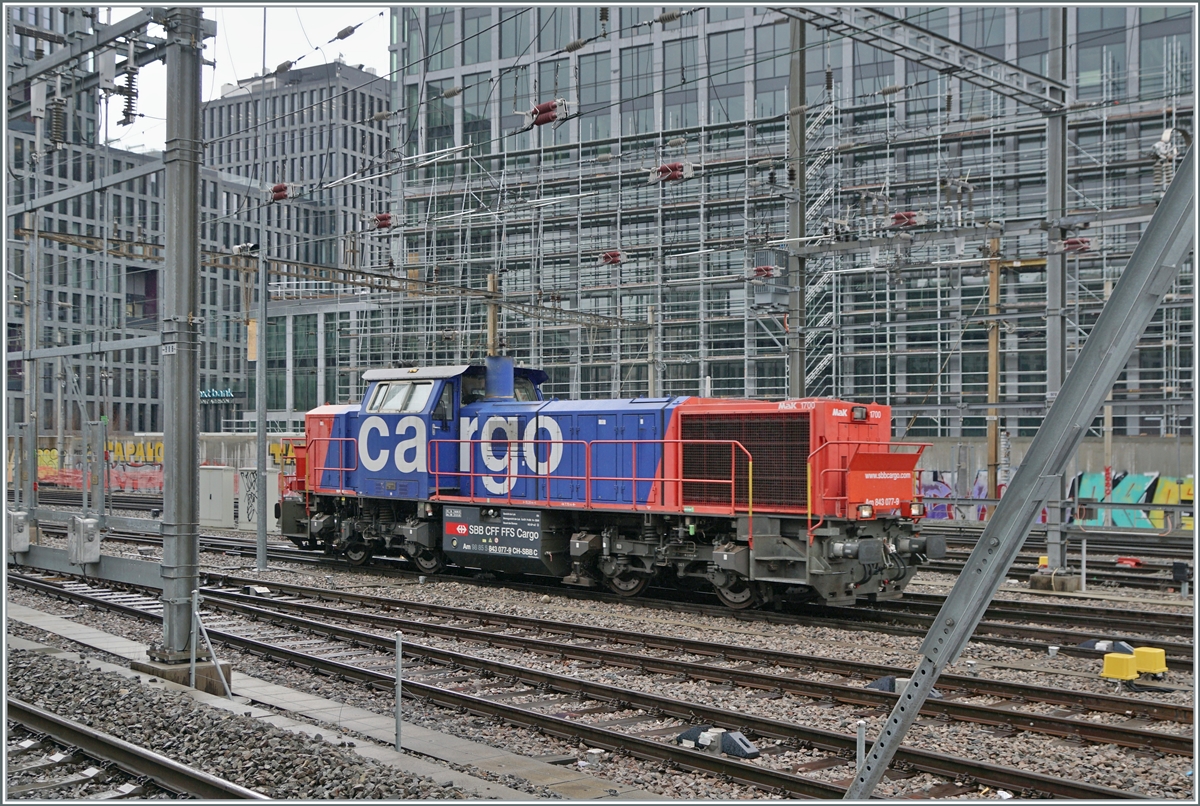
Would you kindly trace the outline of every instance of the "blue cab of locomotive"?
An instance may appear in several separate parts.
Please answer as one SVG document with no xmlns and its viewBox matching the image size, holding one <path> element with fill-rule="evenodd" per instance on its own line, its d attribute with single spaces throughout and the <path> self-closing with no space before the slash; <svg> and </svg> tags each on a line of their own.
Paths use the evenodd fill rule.
<svg viewBox="0 0 1200 806">
<path fill-rule="evenodd" d="M 435 497 L 585 504 L 646 504 L 654 489 L 651 482 L 662 460 L 662 440 L 678 398 L 575 401 L 544 400 L 538 387 L 548 376 L 539 370 L 515 368 L 508 357 L 491 357 L 486 367 L 464 365 L 449 367 L 370 370 L 363 375 L 369 386 L 360 405 L 323 406 L 309 413 L 310 467 L 317 470 L 320 489 L 369 497 L 424 500 Z"/>
</svg>

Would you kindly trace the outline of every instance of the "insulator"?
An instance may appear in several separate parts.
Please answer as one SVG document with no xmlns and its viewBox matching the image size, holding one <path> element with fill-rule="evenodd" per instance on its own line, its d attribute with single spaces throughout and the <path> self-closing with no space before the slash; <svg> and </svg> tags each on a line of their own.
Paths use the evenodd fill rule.
<svg viewBox="0 0 1200 806">
<path fill-rule="evenodd" d="M 892 95 L 900 92 L 905 89 L 904 85 L 891 85 L 880 90 L 880 95 L 885 96 Z"/>
<path fill-rule="evenodd" d="M 602 163 L 606 163 L 612 160 L 613 156 L 611 153 L 606 153 L 595 156 L 595 162 Z"/>
<path fill-rule="evenodd" d="M 679 19 L 683 16 L 682 12 L 676 10 L 662 13 L 655 21 L 661 24 L 665 24 Z"/>
<path fill-rule="evenodd" d="M 447 99 L 455 97 L 463 92 L 464 88 L 461 86 L 454 86 L 443 91 L 441 96 L 443 99 Z"/>
<path fill-rule="evenodd" d="M 136 98 L 137 70 L 129 70 L 126 74 L 125 101 L 122 124 L 128 124 L 132 123 L 135 116 Z"/>
<path fill-rule="evenodd" d="M 988 120 L 989 116 L 986 114 L 976 114 L 970 116 L 969 119 L 970 122 L 983 122 Z"/>
<path fill-rule="evenodd" d="M 827 66 L 825 73 L 825 87 L 826 91 L 832 93 L 834 85 L 834 78 L 832 66 Z"/>
<path fill-rule="evenodd" d="M 280 183 L 273 186 L 271 190 L 272 194 L 272 201 L 280 201 L 288 199 L 289 185 L 285 183 Z"/>
<path fill-rule="evenodd" d="M 800 116 L 805 114 L 807 110 L 807 105 L 801 105 L 793 107 L 789 110 L 789 115 L 796 116 Z"/>
<path fill-rule="evenodd" d="M 948 113 L 952 112 L 952 91 L 948 90 L 946 94 L 945 103 L 945 112 Z"/>
<path fill-rule="evenodd" d="M 667 146 L 680 146 L 685 145 L 687 141 L 685 137 L 677 137 L 672 139 L 667 142 Z"/>
<path fill-rule="evenodd" d="M 768 185 L 776 185 L 776 172 L 772 169 L 768 174 Z"/>
<path fill-rule="evenodd" d="M 275 71 L 277 73 L 284 73 L 290 70 L 293 64 L 293 61 L 284 61 L 278 65 Z"/>
<path fill-rule="evenodd" d="M 337 40 L 344 40 L 355 32 L 357 26 L 347 26 L 338 32 L 334 39 Z"/>
<path fill-rule="evenodd" d="M 50 139 L 53 143 L 58 144 L 65 142 L 66 122 L 65 101 L 62 99 L 55 99 L 49 103 L 49 135 Z"/>
<path fill-rule="evenodd" d="M 388 119 L 391 115 L 391 113 L 386 111 L 376 112 L 372 117 L 372 121 L 384 121 Z"/>
<path fill-rule="evenodd" d="M 580 50 L 588 44 L 588 40 L 581 38 L 567 44 L 563 49 L 564 52 L 571 53 Z"/>
<path fill-rule="evenodd" d="M 797 173 L 795 166 L 789 166 L 788 171 L 788 179 L 789 183 L 793 183 L 796 181 Z"/>
<path fill-rule="evenodd" d="M 533 111 L 535 117 L 542 114 L 556 110 L 557 105 L 556 101 L 552 100 L 534 106 L 532 111 Z"/>
<path fill-rule="evenodd" d="M 609 22 L 609 7 L 601 7 L 599 13 L 599 21 L 604 24 Z"/>
</svg>

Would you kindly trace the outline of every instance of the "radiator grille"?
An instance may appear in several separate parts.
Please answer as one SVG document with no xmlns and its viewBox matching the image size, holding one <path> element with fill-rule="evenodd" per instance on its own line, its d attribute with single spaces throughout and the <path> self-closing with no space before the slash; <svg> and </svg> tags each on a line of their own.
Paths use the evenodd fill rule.
<svg viewBox="0 0 1200 806">
<path fill-rule="evenodd" d="M 683 483 L 683 501 L 685 505 L 727 505 L 730 500 L 729 480 L 731 467 L 735 470 L 735 500 L 738 507 L 746 507 L 749 496 L 746 455 L 732 445 L 689 445 L 685 440 L 736 440 L 750 452 L 755 465 L 754 506 L 768 508 L 772 506 L 794 508 L 806 506 L 807 462 L 810 440 L 810 415 L 806 413 L 774 414 L 711 414 L 683 416 L 681 427 L 683 446 L 683 478 L 688 479 L 710 479 L 714 481 L 691 481 Z"/>
</svg>

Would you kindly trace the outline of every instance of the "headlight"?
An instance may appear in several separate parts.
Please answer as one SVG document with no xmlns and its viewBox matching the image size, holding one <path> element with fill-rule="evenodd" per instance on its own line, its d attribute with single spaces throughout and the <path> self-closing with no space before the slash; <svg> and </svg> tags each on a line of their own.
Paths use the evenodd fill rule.
<svg viewBox="0 0 1200 806">
<path fill-rule="evenodd" d="M 874 507 L 870 504 L 861 504 L 857 506 L 857 515 L 858 519 L 872 519 L 874 516 Z"/>
<path fill-rule="evenodd" d="M 918 519 L 925 516 L 925 505 L 921 502 L 906 502 L 901 505 L 901 516 L 905 518 Z"/>
</svg>

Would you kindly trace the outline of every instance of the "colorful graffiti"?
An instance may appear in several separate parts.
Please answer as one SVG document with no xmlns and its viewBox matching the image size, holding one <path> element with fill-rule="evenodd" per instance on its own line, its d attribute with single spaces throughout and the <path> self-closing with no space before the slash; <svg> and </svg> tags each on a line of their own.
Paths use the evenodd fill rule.
<svg viewBox="0 0 1200 806">
<path fill-rule="evenodd" d="M 143 493 L 163 493 L 163 441 L 142 441 L 128 440 L 106 442 L 108 465 L 109 489 L 114 492 Z M 79 489 L 84 485 L 83 469 L 76 467 L 58 468 L 59 459 L 58 450 L 51 448 L 38 450 L 38 481 L 40 485 L 49 485 Z M 78 457 L 70 457 L 69 463 L 74 464 Z"/>
<path fill-rule="evenodd" d="M 939 477 L 941 475 L 936 471 L 919 471 L 919 479 L 920 491 L 925 500 L 927 508 L 926 517 L 937 520 L 954 519 L 953 507 L 949 504 L 939 504 L 931 503 L 929 499 L 948 498 L 954 497 L 953 489 Z"/>
<path fill-rule="evenodd" d="M 1120 473 L 1113 475 L 1111 497 L 1105 494 L 1104 473 L 1084 473 L 1077 476 L 1072 486 L 1072 495 L 1080 500 L 1147 505 L 1191 504 L 1194 500 L 1194 477 L 1174 478 L 1152 473 L 1132 474 Z M 1077 518 L 1076 523 L 1085 527 L 1103 527 L 1107 514 L 1111 519 L 1112 527 L 1142 529 L 1193 528 L 1194 518 L 1190 512 L 1179 513 L 1166 510 L 1147 510 L 1097 507 L 1087 513 L 1092 516 L 1085 519 Z"/>
<path fill-rule="evenodd" d="M 290 441 L 285 443 L 275 443 L 268 445 L 268 450 L 273 459 L 276 466 L 281 467 L 291 466 L 295 464 L 294 448 Z"/>
</svg>

